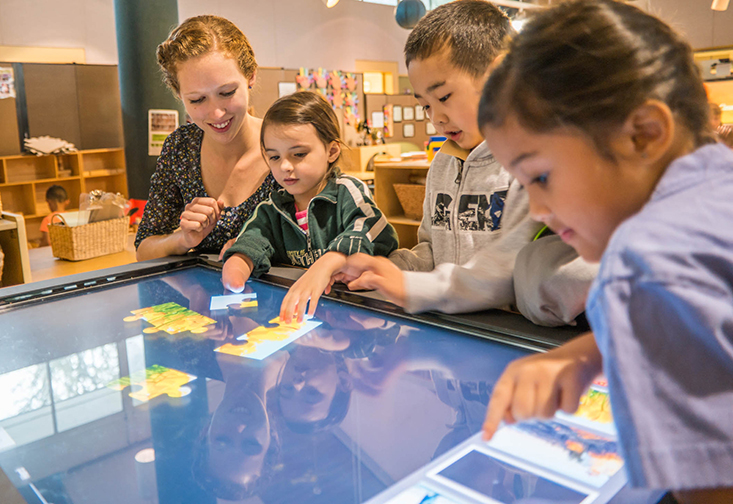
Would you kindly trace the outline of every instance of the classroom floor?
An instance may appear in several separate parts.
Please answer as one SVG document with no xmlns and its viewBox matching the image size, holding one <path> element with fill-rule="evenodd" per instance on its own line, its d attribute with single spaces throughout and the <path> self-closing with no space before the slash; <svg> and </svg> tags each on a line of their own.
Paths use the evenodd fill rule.
<svg viewBox="0 0 733 504">
<path fill-rule="evenodd" d="M 134 243 L 135 235 L 129 233 L 127 246 L 124 251 L 81 261 L 69 261 L 53 257 L 51 246 L 35 248 L 28 251 L 32 278 L 33 282 L 52 279 L 59 277 L 124 265 L 136 262 Z"/>
</svg>

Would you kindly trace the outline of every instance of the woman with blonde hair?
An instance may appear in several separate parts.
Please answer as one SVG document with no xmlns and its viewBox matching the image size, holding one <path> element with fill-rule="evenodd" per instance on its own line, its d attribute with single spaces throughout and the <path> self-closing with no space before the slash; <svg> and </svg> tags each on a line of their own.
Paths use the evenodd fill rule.
<svg viewBox="0 0 733 504">
<path fill-rule="evenodd" d="M 255 85 L 257 65 L 253 51 L 245 35 L 231 22 L 221 17 L 206 15 L 188 19 L 172 31 L 168 38 L 157 47 L 157 58 L 165 83 L 183 103 L 192 123 L 181 126 L 166 139 L 153 176 L 148 201 L 135 241 L 138 260 L 185 254 L 189 251 L 220 254 L 230 240 L 235 238 L 258 204 L 268 199 L 273 188 L 278 186 L 261 154 L 259 143 L 262 121 L 249 113 L 251 88 Z"/>
</svg>

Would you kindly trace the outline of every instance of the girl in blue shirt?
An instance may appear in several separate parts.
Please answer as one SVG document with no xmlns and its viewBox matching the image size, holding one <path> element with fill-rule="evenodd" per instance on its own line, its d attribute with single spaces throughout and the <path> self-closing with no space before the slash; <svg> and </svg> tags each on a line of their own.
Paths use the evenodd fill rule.
<svg viewBox="0 0 733 504">
<path fill-rule="evenodd" d="M 587 299 L 587 315 L 593 331 L 555 350 L 511 363 L 495 387 L 483 429 L 489 439 L 502 421 L 512 422 L 534 417 L 551 417 L 556 410 L 576 411 L 580 396 L 599 372 L 606 372 L 619 439 L 632 486 L 671 489 L 680 503 L 733 503 L 733 204 L 733 152 L 713 140 L 706 95 L 690 46 L 664 23 L 634 7 L 610 0 L 575 0 L 538 14 L 512 43 L 508 54 L 486 83 L 478 118 L 490 149 L 505 168 L 522 183 L 530 197 L 530 214 L 550 227 L 587 260 L 600 262 L 600 271 Z"/>
</svg>

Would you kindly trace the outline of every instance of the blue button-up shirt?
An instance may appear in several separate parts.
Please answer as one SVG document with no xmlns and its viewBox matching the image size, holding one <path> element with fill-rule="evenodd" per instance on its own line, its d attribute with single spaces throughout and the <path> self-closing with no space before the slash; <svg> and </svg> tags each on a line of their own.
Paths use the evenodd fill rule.
<svg viewBox="0 0 733 504">
<path fill-rule="evenodd" d="M 613 235 L 603 256 L 599 273 L 588 297 L 587 314 L 603 357 L 604 369 L 609 381 L 612 408 L 632 486 L 677 489 L 733 486 L 733 151 L 722 144 L 705 146 L 670 163 L 644 209 L 620 225 Z"/>
</svg>

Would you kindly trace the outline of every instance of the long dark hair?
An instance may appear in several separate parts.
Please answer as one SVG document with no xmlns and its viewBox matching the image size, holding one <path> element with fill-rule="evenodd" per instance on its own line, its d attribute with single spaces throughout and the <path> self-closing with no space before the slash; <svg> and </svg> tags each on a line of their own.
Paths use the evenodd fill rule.
<svg viewBox="0 0 733 504">
<path fill-rule="evenodd" d="M 492 73 L 484 89 L 479 109 L 479 126 L 500 126 L 509 114 L 515 113 L 522 126 L 532 131 L 545 132 L 557 128 L 577 129 L 590 135 L 601 153 L 612 159 L 606 140 L 609 131 L 623 124 L 631 112 L 649 99 L 656 99 L 668 104 L 677 122 L 690 131 L 697 146 L 715 141 L 708 120 L 709 108 L 699 69 L 694 62 L 692 50 L 688 43 L 663 22 L 635 7 L 611 0 L 572 0 L 538 14 L 526 24 L 522 32 L 511 42 L 509 52 L 501 64 Z"/>
</svg>

